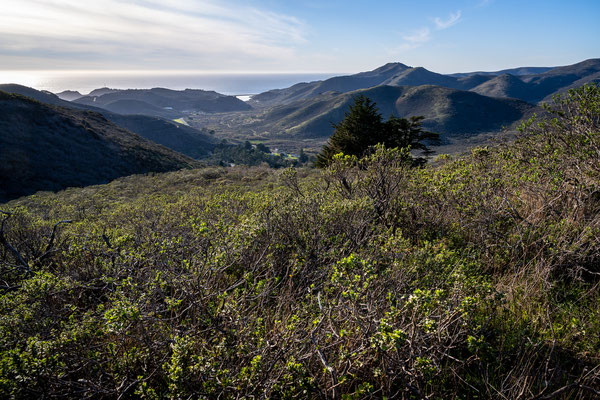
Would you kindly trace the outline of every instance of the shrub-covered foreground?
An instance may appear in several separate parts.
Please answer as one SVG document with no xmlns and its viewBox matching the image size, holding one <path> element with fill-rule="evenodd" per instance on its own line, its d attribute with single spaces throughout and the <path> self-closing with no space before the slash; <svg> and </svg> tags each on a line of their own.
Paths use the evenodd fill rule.
<svg viewBox="0 0 600 400">
<path fill-rule="evenodd" d="M 421 169 L 410 168 L 408 151 L 377 148 L 364 160 L 339 156 L 325 172 L 289 169 L 281 173 L 259 168 L 205 169 L 123 179 L 107 185 L 34 196 L 2 206 L 1 261 L 0 332 L 0 397 L 29 398 L 344 398 L 585 399 L 600 396 L 600 134 L 598 89 L 589 86 L 557 104 L 556 119 L 541 126 L 531 123 L 518 143 L 502 148 L 479 148 L 464 158 L 439 160 L 437 165 Z"/>
</svg>

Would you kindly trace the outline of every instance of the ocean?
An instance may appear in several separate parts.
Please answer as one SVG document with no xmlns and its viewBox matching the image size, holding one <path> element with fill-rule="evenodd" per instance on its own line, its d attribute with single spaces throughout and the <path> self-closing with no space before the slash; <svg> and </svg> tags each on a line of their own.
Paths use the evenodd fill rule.
<svg viewBox="0 0 600 400">
<path fill-rule="evenodd" d="M 335 73 L 235 73 L 191 72 L 120 71 L 0 71 L 0 83 L 15 83 L 56 93 L 66 90 L 76 90 L 85 95 L 96 88 L 106 87 L 120 89 L 144 89 L 158 87 L 167 88 L 176 90 L 191 89 L 213 90 L 217 92 L 229 95 L 247 95 L 260 93 L 273 89 L 285 88 L 297 83 L 321 80 L 340 75 Z"/>
</svg>

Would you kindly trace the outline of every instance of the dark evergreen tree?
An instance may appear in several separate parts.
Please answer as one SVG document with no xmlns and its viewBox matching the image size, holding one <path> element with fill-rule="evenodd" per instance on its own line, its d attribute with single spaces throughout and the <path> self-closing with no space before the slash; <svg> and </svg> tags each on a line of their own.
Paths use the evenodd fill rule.
<svg viewBox="0 0 600 400">
<path fill-rule="evenodd" d="M 309 159 L 305 152 L 303 148 L 302 147 L 299 154 L 299 158 L 300 163 L 304 164 L 304 163 L 308 162 Z"/>
<path fill-rule="evenodd" d="M 338 124 L 334 126 L 335 130 L 334 133 L 317 157 L 316 165 L 320 167 L 327 166 L 335 154 L 342 153 L 350 155 L 361 156 L 369 146 L 379 142 L 379 137 L 383 130 L 383 122 L 375 103 L 363 95 L 360 95 L 354 98 L 354 103 L 346 113 L 344 119 Z"/>
<path fill-rule="evenodd" d="M 271 153 L 271 150 L 267 146 L 262 143 L 258 143 L 256 146 L 256 149 L 264 153 Z"/>
<path fill-rule="evenodd" d="M 424 116 L 412 117 L 408 119 L 391 116 L 387 122 L 383 122 L 375 103 L 363 95 L 359 95 L 354 99 L 354 103 L 346 114 L 344 120 L 334 126 L 334 133 L 317 156 L 316 166 L 323 167 L 328 166 L 334 155 L 341 153 L 361 157 L 368 151 L 371 146 L 381 143 L 388 147 L 397 147 L 401 148 L 409 146 L 413 149 L 429 152 L 429 148 L 422 142 L 426 140 L 435 141 L 439 138 L 435 133 L 424 131 L 421 125 Z M 424 159 L 417 158 L 416 163 L 422 163 Z"/>
<path fill-rule="evenodd" d="M 413 116 L 409 118 L 399 118 L 392 115 L 384 125 L 384 136 L 381 141 L 386 147 L 394 148 L 395 147 L 402 148 L 409 147 L 414 150 L 421 150 L 425 155 L 432 152 L 425 142 L 436 144 L 439 142 L 439 134 L 423 130 L 422 126 L 423 116 Z M 425 163 L 425 159 L 420 157 L 413 160 L 418 164 Z"/>
</svg>

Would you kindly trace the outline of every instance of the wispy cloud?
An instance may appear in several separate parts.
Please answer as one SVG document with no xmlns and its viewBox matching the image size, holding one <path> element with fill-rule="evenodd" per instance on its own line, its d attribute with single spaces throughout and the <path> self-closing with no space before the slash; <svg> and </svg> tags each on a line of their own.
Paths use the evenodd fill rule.
<svg viewBox="0 0 600 400">
<path fill-rule="evenodd" d="M 461 11 L 459 10 L 458 12 L 452 13 L 445 19 L 438 17 L 434 19 L 435 24 L 437 29 L 440 30 L 446 29 L 458 23 L 461 17 Z"/>
<path fill-rule="evenodd" d="M 424 26 L 412 32 L 401 36 L 402 42 L 387 52 L 391 54 L 396 54 L 405 52 L 416 49 L 431 41 L 433 37 L 431 28 L 427 26 Z M 462 14 L 460 10 L 453 13 L 450 13 L 448 17 L 444 19 L 437 17 L 433 19 L 433 22 L 436 30 L 440 30 L 447 29 L 456 24 L 460 21 Z"/>
<path fill-rule="evenodd" d="M 420 29 L 419 29 L 408 35 L 403 36 L 403 38 L 406 42 L 416 44 L 421 44 L 426 42 L 430 40 L 431 39 L 430 30 L 428 27 L 424 27 Z"/>
<path fill-rule="evenodd" d="M 484 7 L 493 3 L 495 1 L 493 0 L 481 0 L 477 7 Z"/>
<path fill-rule="evenodd" d="M 234 7 L 230 0 L 134 0 L 125 2 L 118 0 L 2 0 L 2 11 L 0 15 L 0 57 L 5 58 L 1 68 L 11 69 L 10 60 L 22 60 L 44 54 L 51 59 L 63 61 L 70 59 L 75 65 L 85 61 L 128 67 L 199 69 L 243 69 L 249 60 L 259 60 L 265 65 L 287 59 L 293 59 L 295 48 L 306 41 L 306 25 L 296 18 L 248 6 Z M 13 68 L 23 68 L 23 65 L 12 65 Z"/>
<path fill-rule="evenodd" d="M 403 35 L 402 38 L 403 42 L 388 51 L 388 53 L 393 54 L 403 53 L 420 47 L 424 44 L 431 40 L 431 30 L 427 27 L 423 27 L 408 34 Z"/>
</svg>

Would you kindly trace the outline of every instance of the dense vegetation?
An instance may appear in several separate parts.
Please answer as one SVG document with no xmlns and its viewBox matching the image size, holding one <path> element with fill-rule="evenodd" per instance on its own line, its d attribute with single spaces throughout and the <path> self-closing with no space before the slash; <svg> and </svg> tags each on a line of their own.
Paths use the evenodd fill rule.
<svg viewBox="0 0 600 400">
<path fill-rule="evenodd" d="M 293 157 L 285 153 L 279 153 L 275 154 L 265 145 L 260 143 L 254 147 L 250 142 L 246 141 L 242 144 L 230 144 L 225 140 L 213 149 L 212 155 L 204 160 L 208 165 L 230 166 L 241 165 L 252 166 L 267 165 L 272 168 L 278 168 L 294 166 L 297 167 L 308 162 L 309 158 L 302 149 L 297 157 Z"/>
<path fill-rule="evenodd" d="M 572 93 L 552 107 L 555 119 L 525 126 L 520 141 L 505 147 L 475 149 L 470 155 L 454 159 L 442 156 L 432 167 L 412 169 L 408 150 L 379 148 L 362 160 L 341 155 L 324 171 L 288 169 L 278 174 L 266 168 L 209 168 L 126 178 L 101 186 L 40 194 L 4 205 L 0 230 L 2 289 L 0 300 L 0 397 L 135 398 L 340 398 L 589 399 L 600 395 L 600 88 L 591 86 Z"/>
</svg>

